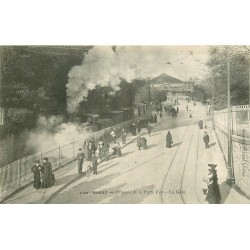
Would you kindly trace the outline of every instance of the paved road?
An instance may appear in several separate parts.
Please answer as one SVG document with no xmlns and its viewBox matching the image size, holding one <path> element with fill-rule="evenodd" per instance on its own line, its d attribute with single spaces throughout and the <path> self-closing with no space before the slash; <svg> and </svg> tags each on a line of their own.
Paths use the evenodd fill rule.
<svg viewBox="0 0 250 250">
<path fill-rule="evenodd" d="M 143 203 L 165 203 L 169 204 L 196 203 L 206 203 L 202 191 L 203 183 L 202 178 L 207 175 L 207 163 L 218 163 L 218 169 L 219 183 L 222 196 L 222 203 L 248 203 L 250 201 L 225 185 L 226 173 L 226 169 L 225 164 L 213 131 L 209 128 L 207 130 L 210 136 L 210 148 L 206 150 L 202 139 L 204 131 L 200 130 L 197 125 L 197 120 L 202 119 L 207 120 L 207 127 L 211 127 L 209 119 L 206 115 L 206 109 L 199 102 L 195 108 L 191 102 L 190 106 L 194 117 L 189 119 L 189 115 L 185 108 L 186 104 L 183 101 L 179 107 L 180 111 L 178 117 L 174 118 L 164 115 L 162 121 L 154 127 L 153 132 L 150 137 L 146 135 L 148 143 L 148 150 L 138 150 L 135 141 L 126 146 L 122 151 L 122 158 L 114 158 L 106 162 L 101 163 L 98 167 L 98 175 L 92 175 L 88 177 L 77 174 L 76 162 L 70 165 L 61 170 L 56 174 L 58 180 L 56 186 L 49 189 L 36 191 L 30 187 L 24 190 L 12 198 L 8 203 L 130 203 L 134 204 Z M 166 148 L 165 139 L 168 130 L 170 130 L 173 137 L 173 148 Z M 130 136 L 129 141 L 137 137 Z"/>
</svg>

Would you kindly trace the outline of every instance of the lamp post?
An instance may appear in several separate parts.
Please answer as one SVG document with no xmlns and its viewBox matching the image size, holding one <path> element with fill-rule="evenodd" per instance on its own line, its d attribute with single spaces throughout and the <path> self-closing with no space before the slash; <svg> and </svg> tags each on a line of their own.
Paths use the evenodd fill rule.
<svg viewBox="0 0 250 250">
<path fill-rule="evenodd" d="M 227 100 L 228 118 L 228 125 L 227 123 L 228 129 L 228 157 L 227 176 L 227 183 L 229 184 L 233 184 L 234 182 L 234 174 L 232 160 L 232 140 L 231 121 L 231 112 L 230 87 L 230 48 L 228 45 L 227 54 Z"/>
</svg>

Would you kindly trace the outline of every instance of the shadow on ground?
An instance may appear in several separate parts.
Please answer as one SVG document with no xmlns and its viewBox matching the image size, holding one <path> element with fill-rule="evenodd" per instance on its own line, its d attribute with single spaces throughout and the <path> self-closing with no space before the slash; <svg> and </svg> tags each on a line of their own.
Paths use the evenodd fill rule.
<svg viewBox="0 0 250 250">
<path fill-rule="evenodd" d="M 172 147 L 176 147 L 180 145 L 182 142 L 180 142 L 173 144 Z"/>
<path fill-rule="evenodd" d="M 148 145 L 147 149 L 150 149 L 158 145 L 159 144 L 152 144 Z"/>
<path fill-rule="evenodd" d="M 221 197 L 221 203 L 222 205 L 225 201 L 232 187 L 228 185 L 227 184 L 225 180 L 224 182 L 223 182 L 220 184 L 219 185 Z"/>
</svg>

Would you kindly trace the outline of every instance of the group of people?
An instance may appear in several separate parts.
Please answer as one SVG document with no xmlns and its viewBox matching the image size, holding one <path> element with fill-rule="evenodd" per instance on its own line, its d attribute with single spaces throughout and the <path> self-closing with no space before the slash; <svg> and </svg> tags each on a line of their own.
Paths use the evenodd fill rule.
<svg viewBox="0 0 250 250">
<path fill-rule="evenodd" d="M 86 158 L 87 163 L 88 161 L 87 167 L 91 166 L 93 169 L 94 174 L 96 175 L 98 174 L 97 171 L 97 165 L 98 163 L 97 158 L 94 152 L 92 152 L 91 158 Z M 82 148 L 79 148 L 78 152 L 76 156 L 78 168 L 78 173 L 81 174 L 82 172 L 83 163 L 85 156 L 83 152 L 82 153 Z"/>
<path fill-rule="evenodd" d="M 43 162 L 41 165 L 39 160 L 36 161 L 34 166 L 32 166 L 31 170 L 32 170 L 34 177 L 33 185 L 35 189 L 44 188 L 48 188 L 54 185 L 56 180 L 54 175 L 52 172 L 52 166 L 51 162 L 49 162 L 47 157 L 46 156 L 43 160 Z"/>
</svg>

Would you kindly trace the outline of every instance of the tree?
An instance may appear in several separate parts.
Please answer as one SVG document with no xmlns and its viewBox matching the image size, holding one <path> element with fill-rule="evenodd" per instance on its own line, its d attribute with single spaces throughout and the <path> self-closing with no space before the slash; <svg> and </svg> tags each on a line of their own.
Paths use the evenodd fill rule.
<svg viewBox="0 0 250 250">
<path fill-rule="evenodd" d="M 2 63 L 1 67 L 2 77 L 2 93 L 3 105 L 7 111 L 6 122 L 7 129 L 4 131 L 19 132 L 21 128 L 30 128 L 30 122 L 26 119 L 18 119 L 19 128 L 16 127 L 17 122 L 15 113 L 21 112 L 20 113 L 28 117 L 32 114 L 32 120 L 36 120 L 40 113 L 47 116 L 52 115 L 65 115 L 67 102 L 66 97 L 66 85 L 68 81 L 68 73 L 72 66 L 80 64 L 84 56 L 85 47 L 76 48 L 75 52 L 68 48 L 59 47 L 27 46 L 10 46 L 2 48 Z"/>
<path fill-rule="evenodd" d="M 250 55 L 249 51 L 246 47 L 242 46 L 230 46 L 230 67 L 231 101 L 231 105 L 242 105 L 249 104 L 249 92 L 247 91 L 249 87 L 249 66 L 248 59 Z M 224 46 L 220 46 L 218 47 L 211 47 L 209 52 L 210 54 L 210 58 L 207 64 L 210 71 L 210 73 L 207 77 L 206 81 L 211 85 L 214 84 L 215 102 L 215 109 L 222 109 L 227 107 L 227 55 L 228 47 Z"/>
</svg>

